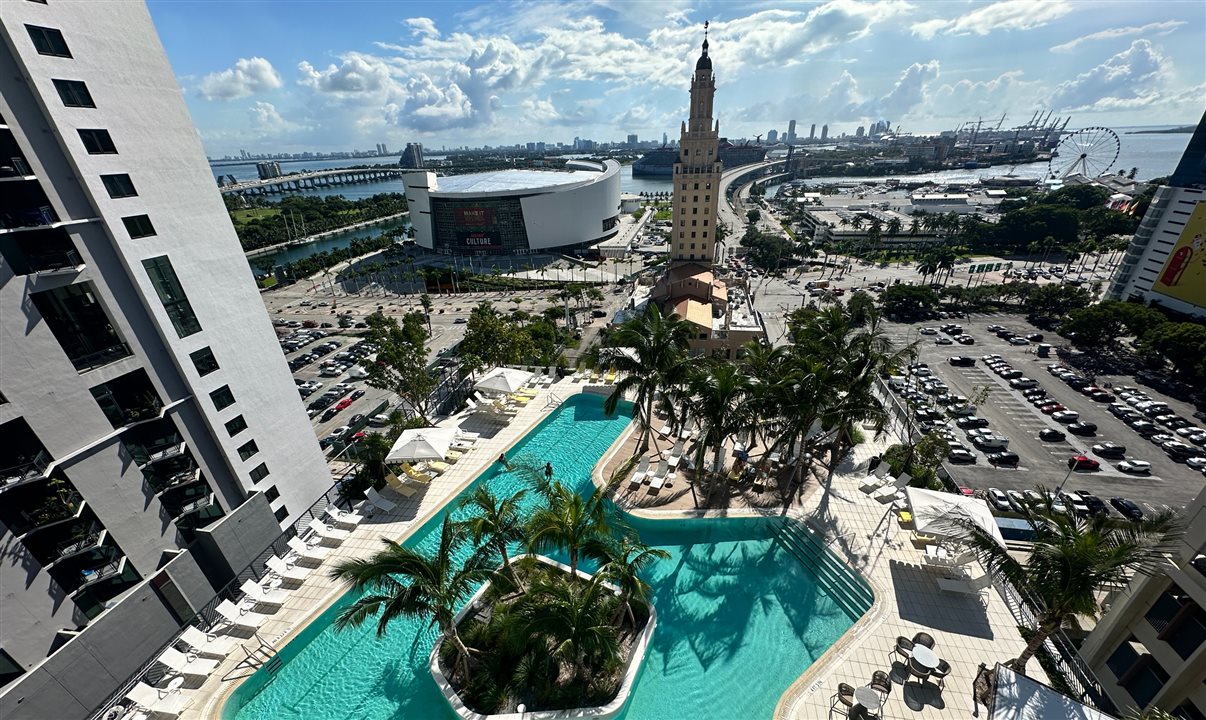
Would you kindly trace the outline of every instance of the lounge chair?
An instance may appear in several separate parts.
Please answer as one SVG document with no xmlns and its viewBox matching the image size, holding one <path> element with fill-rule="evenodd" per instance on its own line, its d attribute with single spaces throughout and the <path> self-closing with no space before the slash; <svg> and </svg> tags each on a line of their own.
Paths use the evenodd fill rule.
<svg viewBox="0 0 1206 720">
<path fill-rule="evenodd" d="M 453 450 L 450 445 L 450 450 L 446 453 L 445 460 L 453 465 L 463 457 L 463 453 L 457 450 Z"/>
<path fill-rule="evenodd" d="M 325 509 L 324 514 L 332 520 L 335 524 L 353 528 L 357 526 L 365 519 L 363 515 L 353 512 L 342 511 L 336 506 L 330 505 Z"/>
<path fill-rule="evenodd" d="M 341 530 L 328 526 L 319 519 L 315 517 L 308 526 L 311 532 L 320 539 L 320 542 L 328 542 L 338 544 L 349 537 L 351 533 L 345 530 Z"/>
<path fill-rule="evenodd" d="M 669 455 L 668 461 L 669 467 L 676 467 L 681 460 L 684 451 L 685 441 L 681 439 L 676 442 Z"/>
<path fill-rule="evenodd" d="M 266 565 L 269 570 L 283 581 L 295 583 L 300 583 L 304 581 L 312 571 L 311 569 L 292 565 L 285 560 L 275 555 L 266 560 Z"/>
<path fill-rule="evenodd" d="M 613 384 L 617 377 L 617 372 L 613 367 L 608 373 L 605 380 L 607 384 Z"/>
<path fill-rule="evenodd" d="M 292 562 L 304 561 L 315 563 L 320 563 L 329 555 L 329 550 L 316 546 L 310 546 L 298 537 L 294 537 L 289 539 L 287 543 L 291 550 Z"/>
<path fill-rule="evenodd" d="M 981 595 L 982 591 L 992 585 L 992 577 L 988 573 L 978 578 L 971 579 L 963 578 L 952 578 L 938 577 L 937 581 L 940 591 L 963 595 Z"/>
<path fill-rule="evenodd" d="M 178 716 L 193 700 L 192 695 L 155 688 L 140 681 L 124 696 L 129 700 L 149 712 L 172 716 Z"/>
<path fill-rule="evenodd" d="M 921 549 L 937 541 L 937 537 L 929 535 L 920 534 L 915 530 L 910 533 L 910 538 L 912 545 L 916 548 Z"/>
<path fill-rule="evenodd" d="M 652 486 L 655 481 L 659 481 L 657 487 L 660 487 L 669 471 L 668 461 L 664 459 L 659 462 L 659 463 L 655 471 L 647 474 L 644 479 L 644 481 Z"/>
<path fill-rule="evenodd" d="M 270 619 L 269 615 L 259 613 L 246 609 L 237 606 L 229 600 L 225 600 L 216 607 L 216 613 L 232 626 L 244 630 L 256 630 Z"/>
<path fill-rule="evenodd" d="M 425 484 L 432 482 L 433 478 L 431 475 L 421 472 L 417 470 L 408 464 L 404 463 L 401 467 L 405 475 L 411 480 Z"/>
<path fill-rule="evenodd" d="M 263 605 L 282 606 L 289 596 L 289 592 L 279 589 L 267 590 L 249 578 L 240 586 L 240 590 L 249 598 L 255 601 L 256 605 Z"/>
<path fill-rule="evenodd" d="M 180 639 L 194 654 L 216 657 L 225 657 L 239 644 L 232 638 L 224 636 L 211 635 L 192 625 L 185 627 Z"/>
<path fill-rule="evenodd" d="M 454 436 L 456 440 L 471 443 L 475 442 L 481 438 L 481 433 L 458 430 Z"/>
<path fill-rule="evenodd" d="M 408 498 L 413 496 L 417 493 L 414 488 L 407 485 L 395 475 L 391 472 L 386 478 L 387 486 L 404 497 Z"/>
<path fill-rule="evenodd" d="M 886 485 L 890 481 L 887 475 L 882 476 L 870 475 L 860 484 L 859 489 L 865 493 L 870 494 Z"/>
<path fill-rule="evenodd" d="M 649 461 L 648 456 L 643 456 L 636 467 L 629 484 L 631 489 L 634 489 L 642 483 L 648 473 Z"/>
<path fill-rule="evenodd" d="M 899 525 L 903 528 L 913 526 L 914 520 L 910 510 L 901 509 L 897 510 L 896 514 Z"/>
<path fill-rule="evenodd" d="M 388 513 L 393 511 L 397 508 L 396 504 L 380 495 L 380 493 L 375 489 L 371 487 L 366 490 L 366 500 L 376 508 Z"/>
<path fill-rule="evenodd" d="M 214 659 L 205 659 L 197 657 L 191 657 L 174 648 L 169 647 L 157 658 L 157 662 L 162 664 L 177 674 L 193 677 L 207 678 L 218 666 L 219 661 Z"/>
</svg>

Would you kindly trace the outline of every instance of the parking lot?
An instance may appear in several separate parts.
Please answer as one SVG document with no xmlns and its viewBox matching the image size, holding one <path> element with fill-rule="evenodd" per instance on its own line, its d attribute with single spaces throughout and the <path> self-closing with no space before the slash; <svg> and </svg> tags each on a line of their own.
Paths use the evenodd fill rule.
<svg viewBox="0 0 1206 720">
<path fill-rule="evenodd" d="M 1068 459 L 1082 454 L 1100 463 L 1099 471 L 1074 470 L 1065 486 L 1065 491 L 1086 490 L 1107 502 L 1116 495 L 1134 500 L 1145 512 L 1164 505 L 1181 507 L 1203 487 L 1203 473 L 1171 458 L 1159 447 L 1141 436 L 1108 411 L 1109 403 L 1092 400 L 1050 373 L 1046 366 L 1060 362 L 1053 351 L 1048 359 L 1036 356 L 1036 344 L 1012 345 L 986 329 L 996 324 L 1022 335 L 1042 332 L 1051 343 L 1061 340 L 1015 316 L 985 315 L 949 321 L 959 323 L 976 344 L 936 344 L 946 334 L 922 335 L 920 329 L 945 324 L 945 320 L 911 324 L 889 324 L 888 331 L 899 344 L 918 342 L 919 360 L 948 385 L 950 393 L 972 398 L 984 387 L 989 391 L 974 413 L 988 421 L 988 428 L 1009 438 L 1008 449 L 1020 456 L 1017 468 L 994 467 L 988 463 L 985 452 L 975 448 L 951 419 L 948 423 L 957 438 L 975 453 L 975 464 L 949 465 L 957 483 L 980 490 L 995 489 L 1025 491 L 1039 485 L 1054 489 L 1068 476 Z M 1032 379 L 1056 402 L 1079 414 L 1077 420 L 1097 425 L 1095 433 L 1079 436 L 1068 432 L 1068 422 L 1060 423 L 1025 399 L 1020 389 L 1011 388 L 1008 380 L 985 366 L 984 355 L 997 354 L 1015 370 Z M 1109 440 L 1126 447 L 1125 458 L 1151 462 L 1151 475 L 1128 474 L 1117 467 L 1122 458 L 1101 456 L 1092 452 L 1092 446 Z M 1193 417 L 1194 407 L 1148 388 L 1140 388 L 1154 399 L 1167 402 L 1172 412 L 1202 428 L 1206 423 Z M 1088 378 L 1101 386 L 1137 385 L 1132 378 L 1118 377 Z M 952 367 L 950 356 L 970 356 L 977 360 L 974 367 Z M 1064 433 L 1063 441 L 1039 440 L 1039 432 L 1047 428 Z"/>
</svg>

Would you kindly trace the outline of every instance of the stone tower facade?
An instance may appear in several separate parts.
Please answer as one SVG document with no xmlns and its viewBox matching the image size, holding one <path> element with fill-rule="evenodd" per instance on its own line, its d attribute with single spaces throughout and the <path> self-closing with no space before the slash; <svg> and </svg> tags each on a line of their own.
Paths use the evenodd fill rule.
<svg viewBox="0 0 1206 720">
<path fill-rule="evenodd" d="M 679 157 L 674 166 L 673 177 L 671 261 L 712 265 L 716 255 L 716 229 L 719 188 L 722 168 L 719 156 L 719 127 L 713 116 L 715 85 L 705 27 L 705 38 L 691 83 L 689 120 L 682 124 Z"/>
</svg>

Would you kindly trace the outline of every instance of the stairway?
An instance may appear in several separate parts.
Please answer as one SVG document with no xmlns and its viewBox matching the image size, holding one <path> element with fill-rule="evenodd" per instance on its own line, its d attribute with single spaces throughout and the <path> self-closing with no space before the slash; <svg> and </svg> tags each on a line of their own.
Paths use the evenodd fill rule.
<svg viewBox="0 0 1206 720">
<path fill-rule="evenodd" d="M 833 600 L 855 621 L 865 613 L 872 605 L 874 597 L 869 585 L 852 569 L 843 563 L 825 546 L 820 537 L 804 524 L 790 520 L 772 525 L 772 532 L 785 550 L 794 556 L 816 579 L 818 583 Z"/>
</svg>

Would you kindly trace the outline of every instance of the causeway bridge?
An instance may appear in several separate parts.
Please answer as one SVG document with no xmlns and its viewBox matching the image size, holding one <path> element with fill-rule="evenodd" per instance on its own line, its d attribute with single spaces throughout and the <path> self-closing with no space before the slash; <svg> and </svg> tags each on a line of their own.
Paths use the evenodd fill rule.
<svg viewBox="0 0 1206 720">
<path fill-rule="evenodd" d="M 380 181 L 400 178 L 407 170 L 396 168 L 384 168 L 307 171 L 268 179 L 247 181 L 220 187 L 220 193 L 225 194 L 263 195 L 284 193 L 301 190 Z"/>
</svg>

